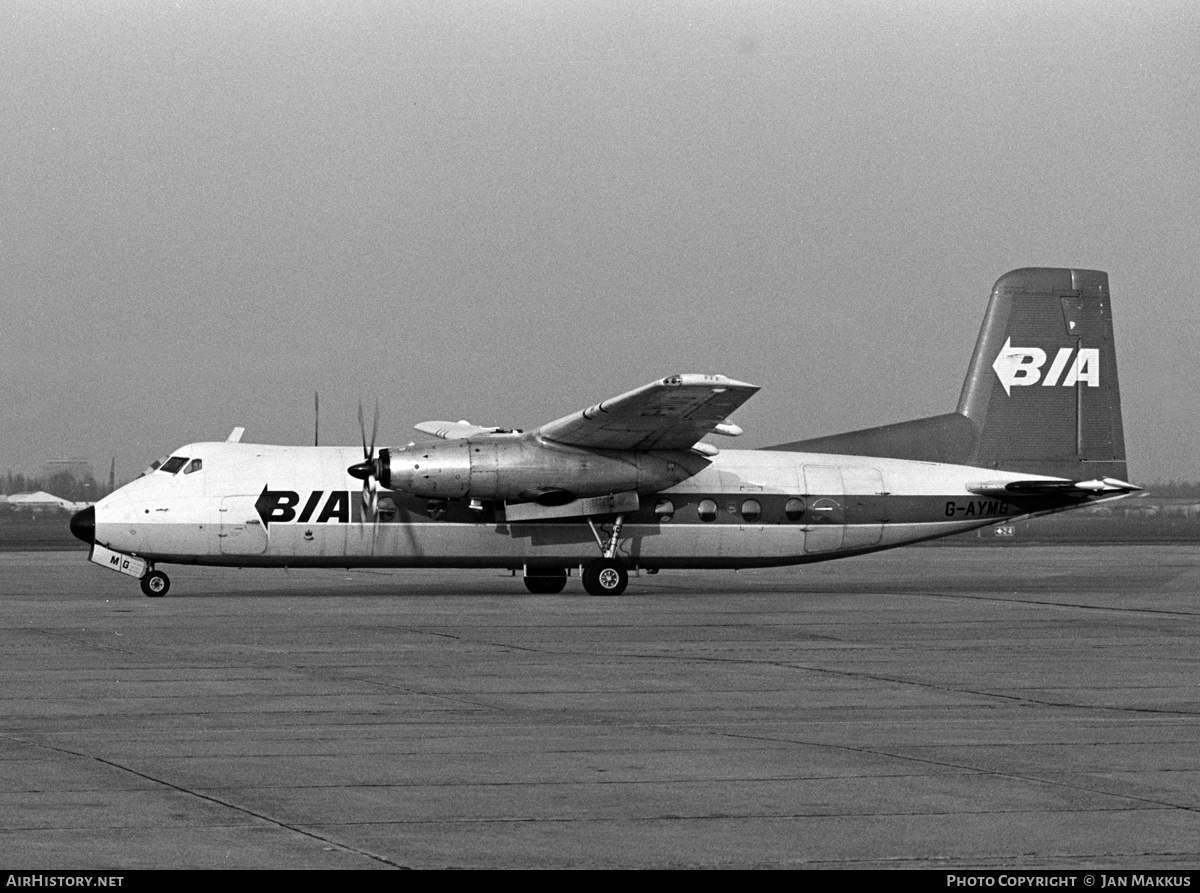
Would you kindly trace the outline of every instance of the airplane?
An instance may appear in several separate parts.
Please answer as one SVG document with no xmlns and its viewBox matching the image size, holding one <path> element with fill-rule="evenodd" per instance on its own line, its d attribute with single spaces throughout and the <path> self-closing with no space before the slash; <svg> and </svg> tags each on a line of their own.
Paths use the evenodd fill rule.
<svg viewBox="0 0 1200 893">
<path fill-rule="evenodd" d="M 72 501 L 56 496 L 45 491 L 38 491 L 31 493 L 20 493 L 0 498 L 0 504 L 6 504 L 17 510 L 22 510 L 26 509 L 38 512 L 50 509 L 76 513 L 92 505 L 89 501 Z"/>
<path fill-rule="evenodd" d="M 718 449 L 702 438 L 743 433 L 729 418 L 759 387 L 716 374 L 674 374 L 528 431 L 437 420 L 415 426 L 438 440 L 375 450 L 378 406 L 369 440 L 360 403 L 361 448 L 243 444 L 239 427 L 224 441 L 184 445 L 138 478 L 73 516 L 70 530 L 91 547 L 90 561 L 137 579 L 146 596 L 165 596 L 171 583 L 159 565 L 182 564 L 252 567 L 382 567 L 499 568 L 519 572 L 530 593 L 558 594 L 577 570 L 588 594 L 616 596 L 625 591 L 630 573 L 680 569 L 734 569 L 792 565 L 857 555 L 1117 498 L 1141 489 L 1128 482 L 1107 273 L 1086 269 L 1024 268 L 1005 273 L 995 284 L 955 412 L 753 450 Z"/>
</svg>

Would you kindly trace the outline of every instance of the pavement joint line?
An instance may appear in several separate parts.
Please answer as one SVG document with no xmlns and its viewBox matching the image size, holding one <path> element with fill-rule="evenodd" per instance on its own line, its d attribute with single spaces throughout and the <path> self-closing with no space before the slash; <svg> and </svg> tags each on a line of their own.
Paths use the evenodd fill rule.
<svg viewBox="0 0 1200 893">
<path fill-rule="evenodd" d="M 38 747 L 98 763 L 194 798 L 208 802 L 259 820 L 291 832 L 389 866 L 400 869 L 410 868 L 380 855 L 325 837 L 312 831 L 218 797 L 193 790 L 165 779 L 156 777 L 103 757 L 41 742 L 28 740 L 8 734 L 0 734 L 3 738 L 33 747 Z"/>
<path fill-rule="evenodd" d="M 939 592 L 923 592 L 919 593 L 905 593 L 905 595 L 919 595 L 931 598 L 992 602 L 1061 608 L 1066 608 L 1122 614 L 1138 614 L 1161 615 L 1175 617 L 1200 617 L 1200 612 L 1190 611 L 1175 611 L 1155 608 L 1135 607 L 1117 607 L 1076 603 L 1048 601 L 1026 598 L 1016 598 L 987 595 L 960 594 Z"/>
<path fill-rule="evenodd" d="M 709 822 L 750 820 L 859 819 L 876 817 L 930 819 L 976 815 L 1079 815 L 1083 813 L 1130 813 L 1151 811 L 1145 808 L 1113 807 L 1085 809 L 1041 809 L 1031 810 L 1013 809 L 916 812 L 917 811 L 831 813 L 827 812 L 762 812 L 758 813 L 725 811 L 710 814 L 682 813 L 606 816 L 561 817 L 506 816 L 429 819 L 393 819 L 376 821 L 319 822 L 320 827 L 447 826 L 547 824 L 566 825 L 584 824 L 599 825 L 615 825 L 670 821 L 675 822 Z M 1165 812 L 1169 807 L 1157 807 Z"/>
<path fill-rule="evenodd" d="M 961 688 L 899 677 L 892 677 L 858 671 L 844 670 L 771 660 L 760 660 L 670 653 L 666 654 L 621 654 L 604 656 L 619 656 L 641 660 L 657 660 L 690 661 L 704 663 L 726 663 L 804 671 L 819 674 L 869 680 L 929 689 L 945 692 L 993 698 L 1016 703 L 1038 706 L 1070 708 L 1088 711 L 1109 711 L 1119 713 L 1140 713 L 1171 717 L 1188 718 L 1200 716 L 1200 711 L 1166 710 L 1158 708 L 1087 704 L 1074 702 L 1032 698 L 992 691 Z"/>
<path fill-rule="evenodd" d="M 458 635 L 440 632 L 434 630 L 399 626 L 386 626 L 382 628 L 414 634 L 445 638 L 470 644 L 485 645 L 495 648 L 500 648 L 508 650 L 535 653 L 548 653 L 541 649 L 506 643 L 497 643 L 474 638 L 467 635 Z"/>
<path fill-rule="evenodd" d="M 977 767 L 966 764 L 879 749 L 829 742 L 815 742 L 716 730 L 707 730 L 707 734 L 757 741 L 788 742 L 804 746 L 842 750 L 885 757 L 963 771 L 980 775 L 997 777 L 1126 800 L 1159 808 L 1195 813 L 1200 813 L 1200 805 L 1181 804 L 1123 793 L 1118 793 L 1097 788 L 1024 774 Z"/>
<path fill-rule="evenodd" d="M 1050 707 L 1070 708 L 1087 711 L 1110 711 L 1120 713 L 1142 713 L 1183 718 L 1194 717 L 1200 715 L 1197 711 L 1173 710 L 1144 707 L 1130 707 L 1114 705 L 1098 705 L 1033 698 L 999 692 L 962 688 L 915 680 L 860 672 L 769 661 L 760 663 L 822 674 L 852 678 L 859 678 L 961 694 L 995 698 L 1020 704 Z"/>
</svg>

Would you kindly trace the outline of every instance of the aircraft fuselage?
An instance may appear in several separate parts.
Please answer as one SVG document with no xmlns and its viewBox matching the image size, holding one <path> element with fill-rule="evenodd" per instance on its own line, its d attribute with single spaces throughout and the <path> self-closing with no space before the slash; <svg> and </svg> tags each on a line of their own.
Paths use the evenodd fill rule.
<svg viewBox="0 0 1200 893">
<path fill-rule="evenodd" d="M 466 499 L 429 499 L 381 489 L 376 520 L 364 511 L 361 484 L 345 471 L 362 456 L 355 447 L 299 447 L 216 442 L 188 445 L 173 455 L 204 460 L 196 473 L 156 471 L 119 489 L 95 506 L 95 542 L 117 552 L 165 563 L 282 567 L 579 567 L 597 556 L 597 533 L 580 517 L 510 522 L 503 501 L 484 501 L 473 508 Z M 1027 481 L 1038 476 L 927 462 L 812 453 L 724 450 L 686 480 L 640 498 L 637 510 L 626 513 L 616 555 L 631 568 L 747 568 L 819 561 L 952 534 L 1030 514 L 1077 506 L 1094 497 L 1030 495 L 982 496 L 968 489 L 982 482 Z"/>
</svg>

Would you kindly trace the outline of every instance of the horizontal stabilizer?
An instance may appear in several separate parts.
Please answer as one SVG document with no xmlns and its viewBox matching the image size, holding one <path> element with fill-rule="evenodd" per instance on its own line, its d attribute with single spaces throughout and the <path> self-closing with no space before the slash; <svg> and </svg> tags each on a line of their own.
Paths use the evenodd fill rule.
<svg viewBox="0 0 1200 893">
<path fill-rule="evenodd" d="M 534 502 L 506 502 L 505 507 L 505 518 L 510 523 L 528 522 L 571 517 L 588 517 L 611 514 L 635 512 L 640 504 L 637 491 L 628 491 L 614 494 L 577 499 L 562 505 L 544 505 Z"/>
<path fill-rule="evenodd" d="M 1083 481 L 1055 480 L 1046 479 L 974 484 L 967 487 L 970 491 L 981 495 L 998 496 L 1024 495 L 1028 496 L 1053 495 L 1084 497 L 1104 493 L 1112 494 L 1133 492 L 1143 489 L 1129 483 L 1112 478 L 1107 478 Z"/>
</svg>

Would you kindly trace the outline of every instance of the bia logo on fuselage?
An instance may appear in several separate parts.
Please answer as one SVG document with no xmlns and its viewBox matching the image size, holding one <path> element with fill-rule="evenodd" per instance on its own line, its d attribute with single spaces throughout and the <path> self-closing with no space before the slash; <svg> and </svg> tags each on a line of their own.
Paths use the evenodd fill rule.
<svg viewBox="0 0 1200 893">
<path fill-rule="evenodd" d="M 285 523 L 295 521 L 299 523 L 349 523 L 351 519 L 351 505 L 350 492 L 344 490 L 324 491 L 312 491 L 301 506 L 300 494 L 294 491 L 272 490 L 265 486 L 255 503 L 255 508 L 265 528 L 269 528 L 271 523 Z"/>
<path fill-rule="evenodd" d="M 1060 347 L 1048 369 L 1042 374 L 1048 357 L 1046 351 L 1036 347 L 1011 347 L 1011 338 L 1006 338 L 1006 342 L 992 365 L 997 377 L 1004 387 L 1006 394 L 1011 395 L 1011 387 L 1032 385 L 1074 387 L 1082 383 L 1090 387 L 1100 387 L 1100 361 L 1098 348 L 1079 348 L 1077 352 L 1071 347 Z"/>
</svg>

